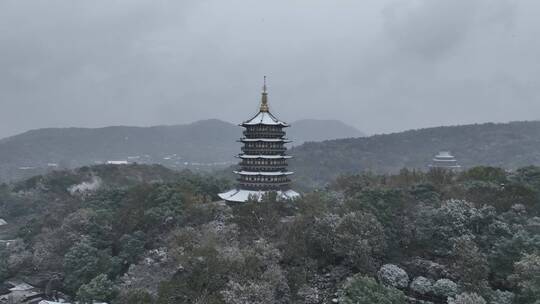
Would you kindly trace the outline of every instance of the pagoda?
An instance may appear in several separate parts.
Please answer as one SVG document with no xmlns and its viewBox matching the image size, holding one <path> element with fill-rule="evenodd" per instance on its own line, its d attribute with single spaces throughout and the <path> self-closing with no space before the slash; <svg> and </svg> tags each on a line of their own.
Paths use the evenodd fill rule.
<svg viewBox="0 0 540 304">
<path fill-rule="evenodd" d="M 242 152 L 237 156 L 240 160 L 239 169 L 233 172 L 238 176 L 236 188 L 218 195 L 220 198 L 228 202 L 241 203 L 251 199 L 260 200 L 265 193 L 275 192 L 280 199 L 292 199 L 301 196 L 289 187 L 291 182 L 289 176 L 294 173 L 287 170 L 287 162 L 292 156 L 286 155 L 286 149 L 285 144 L 292 142 L 286 138 L 284 129 L 290 126 L 286 123 L 281 121 L 271 114 L 268 103 L 268 96 L 265 78 L 259 112 L 252 118 L 239 125 L 245 128 L 243 135 L 239 142 L 243 143 Z"/>
<path fill-rule="evenodd" d="M 428 166 L 431 168 L 447 169 L 448 170 L 457 171 L 461 169 L 461 167 L 458 163 L 455 157 L 448 151 L 441 151 L 433 158 L 432 162 L 433 163 Z"/>
</svg>

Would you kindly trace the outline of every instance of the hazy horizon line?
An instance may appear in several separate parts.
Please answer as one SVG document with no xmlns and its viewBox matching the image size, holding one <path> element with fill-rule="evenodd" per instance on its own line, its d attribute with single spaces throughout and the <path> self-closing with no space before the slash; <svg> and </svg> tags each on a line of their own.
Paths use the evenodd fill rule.
<svg viewBox="0 0 540 304">
<path fill-rule="evenodd" d="M 11 135 L 0 137 L 0 141 L 19 136 L 30 132 L 44 130 L 76 129 L 89 130 L 95 130 L 111 128 L 151 128 L 164 127 L 187 126 L 206 121 L 218 121 L 230 124 L 237 127 L 239 122 L 232 122 L 224 119 L 216 118 L 205 118 L 187 122 L 168 124 L 136 125 L 127 125 L 121 124 L 115 125 L 93 126 L 59 126 L 35 128 L 19 132 Z M 524 123 L 531 122 L 539 122 L 540 120 L 533 119 L 531 120 L 519 120 L 497 121 L 472 122 L 452 124 L 430 125 L 413 128 L 394 130 L 377 133 L 368 133 L 351 124 L 339 119 L 304 118 L 293 120 L 290 124 L 292 125 L 297 122 L 310 120 L 315 121 L 337 121 L 366 135 L 361 137 L 368 137 L 401 133 L 411 131 L 416 131 L 435 128 L 446 127 L 456 127 L 477 125 L 498 124 Z"/>
</svg>

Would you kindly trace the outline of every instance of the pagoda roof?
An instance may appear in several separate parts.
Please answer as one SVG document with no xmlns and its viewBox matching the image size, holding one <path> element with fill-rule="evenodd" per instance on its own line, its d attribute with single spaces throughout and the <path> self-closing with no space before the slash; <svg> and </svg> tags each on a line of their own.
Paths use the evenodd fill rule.
<svg viewBox="0 0 540 304">
<path fill-rule="evenodd" d="M 243 171 L 234 171 L 234 173 L 242 175 L 255 176 L 275 176 L 290 175 L 294 173 L 289 171 L 283 172 L 279 171 L 275 172 L 267 172 L 261 171 L 257 172 L 253 171 L 245 171 L 241 170 Z"/>
<path fill-rule="evenodd" d="M 431 168 L 462 168 L 462 166 L 457 164 L 454 165 L 432 164 L 428 166 Z"/>
<path fill-rule="evenodd" d="M 281 138 L 241 138 L 240 141 L 245 142 L 283 142 L 288 143 L 293 141 L 287 139 Z"/>
<path fill-rule="evenodd" d="M 259 111 L 254 117 L 240 124 L 242 126 L 264 125 L 278 126 L 287 127 L 290 125 L 278 119 L 268 111 Z"/>
<path fill-rule="evenodd" d="M 227 192 L 218 194 L 219 197 L 225 201 L 242 203 L 248 201 L 249 198 L 252 197 L 259 201 L 261 200 L 264 194 L 271 191 L 257 191 L 238 189 L 233 189 Z M 291 190 L 287 190 L 285 191 L 275 191 L 278 197 L 282 199 L 294 199 L 300 197 L 300 194 L 295 191 Z"/>
<path fill-rule="evenodd" d="M 434 157 L 437 158 L 456 158 L 448 151 L 441 151 Z"/>
<path fill-rule="evenodd" d="M 270 113 L 268 102 L 268 95 L 266 83 L 266 77 L 265 75 L 264 80 L 263 90 L 261 98 L 261 103 L 259 111 L 255 116 L 239 125 L 243 126 L 263 125 L 289 127 L 288 124 L 278 119 Z"/>
<path fill-rule="evenodd" d="M 251 155 L 241 154 L 237 156 L 238 158 L 247 159 L 259 159 L 257 158 L 266 159 L 289 159 L 293 157 L 289 155 Z"/>
</svg>

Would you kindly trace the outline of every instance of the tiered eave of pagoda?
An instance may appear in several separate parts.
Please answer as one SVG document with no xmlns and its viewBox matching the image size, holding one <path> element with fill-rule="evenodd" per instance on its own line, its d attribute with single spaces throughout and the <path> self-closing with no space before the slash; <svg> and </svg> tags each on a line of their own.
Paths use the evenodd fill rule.
<svg viewBox="0 0 540 304">
<path fill-rule="evenodd" d="M 287 143 L 291 143 L 292 141 L 288 139 L 284 138 L 241 138 L 241 139 L 237 141 L 245 143 L 248 142 L 274 142 Z"/>
<path fill-rule="evenodd" d="M 252 155 L 240 154 L 236 156 L 237 158 L 246 159 L 258 159 L 256 158 L 265 159 L 289 159 L 293 157 L 289 155 Z"/>
</svg>

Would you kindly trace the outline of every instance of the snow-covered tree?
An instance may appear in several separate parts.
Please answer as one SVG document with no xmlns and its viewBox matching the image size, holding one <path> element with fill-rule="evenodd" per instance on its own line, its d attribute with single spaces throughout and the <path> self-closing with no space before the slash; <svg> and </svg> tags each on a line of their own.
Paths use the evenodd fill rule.
<svg viewBox="0 0 540 304">
<path fill-rule="evenodd" d="M 399 267 L 393 264 L 384 264 L 380 269 L 378 273 L 378 277 L 379 281 L 385 285 L 394 287 L 399 288 L 407 288 L 409 283 L 409 277 L 406 272 L 406 271 Z"/>
<path fill-rule="evenodd" d="M 459 295 L 458 295 L 454 298 L 450 298 L 448 302 L 448 304 L 487 304 L 483 297 L 475 293 L 463 293 Z"/>
<path fill-rule="evenodd" d="M 525 254 L 519 262 L 515 263 L 515 270 L 512 278 L 517 284 L 519 291 L 518 298 L 523 303 L 532 303 L 536 304 L 540 303 L 540 256 L 536 254 Z"/>
<path fill-rule="evenodd" d="M 357 212 L 353 212 L 345 215 L 341 220 L 335 231 L 336 242 L 335 247 L 335 251 L 338 256 L 345 257 L 349 263 L 359 270 L 364 271 L 376 271 L 376 258 L 382 255 L 386 246 L 384 233 L 384 229 L 378 221 L 376 217 L 369 213 Z"/>
<path fill-rule="evenodd" d="M 321 298 L 320 300 L 319 290 L 316 288 L 305 285 L 305 286 L 300 287 L 297 293 L 297 295 L 300 299 L 300 303 L 305 304 L 316 304 L 320 303 Z"/>
<path fill-rule="evenodd" d="M 452 254 L 454 262 L 451 266 L 454 272 L 459 275 L 462 285 L 469 290 L 475 290 L 487 280 L 489 269 L 486 256 L 482 253 L 474 241 L 472 236 L 467 235 L 455 239 Z"/>
<path fill-rule="evenodd" d="M 8 251 L 5 245 L 1 244 L 0 245 L 0 282 L 6 279 L 7 279 L 8 275 L 9 275 L 8 270 L 8 262 L 9 256 Z"/>
<path fill-rule="evenodd" d="M 289 288 L 286 282 L 286 279 L 281 269 L 277 266 L 272 266 L 262 276 L 260 280 L 247 280 L 244 282 L 229 281 L 226 287 L 221 293 L 225 303 L 228 304 L 262 304 L 269 303 L 282 304 L 289 303 Z"/>
<path fill-rule="evenodd" d="M 401 291 L 392 287 L 388 287 L 378 283 L 372 278 L 357 275 L 348 279 L 339 293 L 339 304 L 406 304 L 406 297 Z"/>
<path fill-rule="evenodd" d="M 443 297 L 451 297 L 456 296 L 456 295 L 458 291 L 458 285 L 454 282 L 452 280 L 446 279 L 438 279 L 433 286 L 433 293 L 438 296 Z"/>
<path fill-rule="evenodd" d="M 464 235 L 468 235 L 472 234 L 477 220 L 482 217 L 481 213 L 472 203 L 462 200 L 447 200 L 438 209 L 431 206 L 421 205 L 416 217 L 417 240 L 421 243 L 427 245 L 434 250 L 442 254 L 447 254 L 451 251 L 453 244 L 453 240 Z"/>
<path fill-rule="evenodd" d="M 411 290 L 419 294 L 425 295 L 430 293 L 433 292 L 433 281 L 427 278 L 420 276 L 415 278 L 414 279 L 410 286 Z"/>
<path fill-rule="evenodd" d="M 96 302 L 107 302 L 111 300 L 115 297 L 116 292 L 117 292 L 112 281 L 109 280 L 105 274 L 100 274 L 89 282 L 88 284 L 82 285 L 79 289 L 77 293 L 77 297 L 80 303 L 86 304 L 90 304 Z"/>
<path fill-rule="evenodd" d="M 511 304 L 513 303 L 515 298 L 515 294 L 511 292 L 507 291 L 496 290 L 491 294 L 489 303 L 492 304 Z"/>
</svg>

